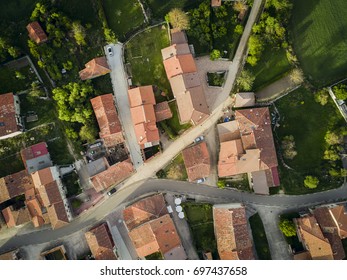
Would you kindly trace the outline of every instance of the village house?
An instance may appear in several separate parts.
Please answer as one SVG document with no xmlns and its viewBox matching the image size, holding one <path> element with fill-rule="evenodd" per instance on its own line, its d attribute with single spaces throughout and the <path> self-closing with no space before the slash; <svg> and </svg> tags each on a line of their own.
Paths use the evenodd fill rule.
<svg viewBox="0 0 347 280">
<path fill-rule="evenodd" d="M 36 21 L 28 24 L 27 27 L 26 27 L 29 34 L 30 39 L 37 43 L 35 44 L 40 44 L 46 42 L 48 39 L 46 34 L 39 23 Z"/>
<path fill-rule="evenodd" d="M 0 94 L 0 140 L 15 136 L 22 132 L 23 126 L 22 119 L 20 115 L 20 104 L 18 96 L 17 96 L 12 93 L 8 93 L 4 94 Z"/>
<path fill-rule="evenodd" d="M 93 79 L 106 74 L 110 73 L 111 71 L 108 65 L 107 60 L 105 57 L 98 57 L 91 60 L 85 64 L 85 68 L 79 72 L 80 79 L 82 80 L 86 80 Z"/>
<path fill-rule="evenodd" d="M 21 157 L 25 167 L 29 174 L 30 173 L 35 172 L 41 169 L 42 169 L 53 166 L 53 164 L 51 160 L 47 145 L 44 141 L 40 143 L 36 144 L 21 150 Z"/>
</svg>

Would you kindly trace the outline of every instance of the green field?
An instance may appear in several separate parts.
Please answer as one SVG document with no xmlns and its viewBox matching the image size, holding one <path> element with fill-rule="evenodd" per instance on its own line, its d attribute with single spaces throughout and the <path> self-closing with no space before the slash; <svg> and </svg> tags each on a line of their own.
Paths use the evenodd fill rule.
<svg viewBox="0 0 347 280">
<path fill-rule="evenodd" d="M 184 10 L 185 10 L 196 7 L 202 2 L 205 0 L 146 0 L 143 2 L 146 2 L 151 10 L 153 17 L 160 20 L 164 20 L 165 15 L 173 8 L 180 8 Z"/>
<path fill-rule="evenodd" d="M 295 140 L 297 155 L 293 160 L 286 160 L 284 161 L 295 170 L 288 170 L 280 164 L 280 173 L 281 185 L 288 194 L 295 194 L 308 193 L 335 187 L 339 185 L 339 182 L 323 175 L 323 171 L 327 169 L 327 161 L 322 159 L 326 147 L 324 136 L 329 129 L 334 129 L 344 124 L 343 119 L 331 100 L 327 105 L 323 106 L 314 101 L 314 95 L 302 87 L 279 100 L 275 103 L 281 116 L 280 127 L 275 130 L 279 143 L 286 135 L 293 135 Z M 317 189 L 311 190 L 304 187 L 303 182 L 306 175 L 313 175 L 319 177 L 320 183 Z"/>
<path fill-rule="evenodd" d="M 257 91 L 263 88 L 281 78 L 290 70 L 293 69 L 287 59 L 286 54 L 284 49 L 279 49 L 271 48 L 269 45 L 264 51 L 257 65 L 253 67 L 248 64 L 247 63 L 245 68 L 251 71 L 255 76 L 255 80 L 253 86 L 253 91 Z"/>
<path fill-rule="evenodd" d="M 347 69 L 347 23 L 346 19 L 347 9 L 347 1 L 343 0 L 319 0 L 293 0 L 294 5 L 290 28 L 290 33 L 294 44 L 294 48 L 305 74 L 311 79 L 314 84 L 319 86 L 331 84 L 332 82 L 340 79 L 346 77 Z"/>
<path fill-rule="evenodd" d="M 137 0 L 103 0 L 103 5 L 109 26 L 113 30 L 120 41 L 124 41 L 125 37 L 127 33 L 144 24 L 144 16 L 140 5 Z"/>
<path fill-rule="evenodd" d="M 252 231 L 254 245 L 256 249 L 258 257 L 261 260 L 271 260 L 271 256 L 267 239 L 262 221 L 258 213 L 253 215 L 253 216 L 249 218 L 249 221 Z"/>
</svg>

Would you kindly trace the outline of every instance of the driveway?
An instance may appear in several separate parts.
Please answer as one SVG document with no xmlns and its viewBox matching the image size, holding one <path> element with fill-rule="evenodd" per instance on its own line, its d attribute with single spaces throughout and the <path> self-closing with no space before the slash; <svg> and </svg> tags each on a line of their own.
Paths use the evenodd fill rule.
<svg viewBox="0 0 347 280">
<path fill-rule="evenodd" d="M 135 133 L 131 117 L 130 108 L 128 97 L 128 86 L 127 79 L 126 75 L 124 71 L 123 59 L 123 45 L 120 43 L 115 44 L 117 45 L 112 44 L 105 46 L 105 51 L 109 66 L 110 66 L 111 72 L 110 74 L 114 93 L 113 93 L 115 101 L 119 116 L 123 129 L 127 146 L 135 169 L 136 169 L 143 164 L 143 160 L 141 151 L 136 139 Z M 107 47 L 111 47 L 113 52 L 112 57 L 107 51 Z"/>
</svg>

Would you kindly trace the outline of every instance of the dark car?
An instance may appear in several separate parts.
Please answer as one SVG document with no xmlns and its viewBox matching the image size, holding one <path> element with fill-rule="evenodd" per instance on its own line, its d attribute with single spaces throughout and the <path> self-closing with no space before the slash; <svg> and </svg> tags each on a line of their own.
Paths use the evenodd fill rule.
<svg viewBox="0 0 347 280">
<path fill-rule="evenodd" d="M 114 188 L 107 192 L 108 195 L 110 196 L 116 192 L 117 190 L 118 189 Z"/>
</svg>

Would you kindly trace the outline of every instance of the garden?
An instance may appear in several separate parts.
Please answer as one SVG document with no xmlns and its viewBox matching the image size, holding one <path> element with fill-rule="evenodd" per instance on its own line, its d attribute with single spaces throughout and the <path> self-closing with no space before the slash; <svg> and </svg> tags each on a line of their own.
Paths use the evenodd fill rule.
<svg viewBox="0 0 347 280">
<path fill-rule="evenodd" d="M 158 178 L 162 179 L 166 179 L 179 180 L 186 181 L 188 177 L 187 174 L 184 163 L 182 153 L 179 153 L 171 162 L 171 163 L 164 168 L 160 170 L 156 174 Z"/>
</svg>

